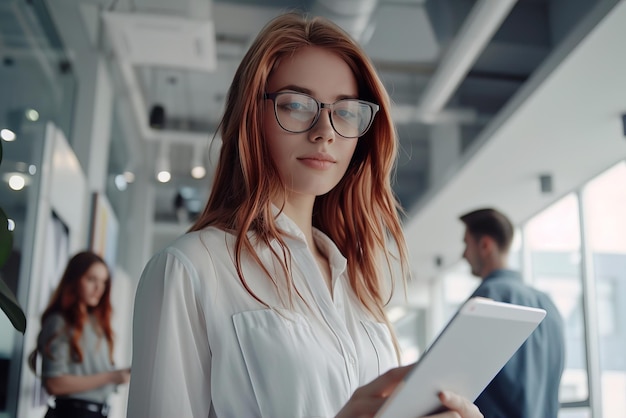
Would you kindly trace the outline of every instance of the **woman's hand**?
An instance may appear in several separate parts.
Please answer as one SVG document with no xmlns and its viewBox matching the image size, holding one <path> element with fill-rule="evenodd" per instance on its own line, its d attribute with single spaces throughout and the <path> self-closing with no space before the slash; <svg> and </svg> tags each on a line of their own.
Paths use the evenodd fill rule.
<svg viewBox="0 0 626 418">
<path fill-rule="evenodd" d="M 373 417 L 396 387 L 402 381 L 404 377 L 414 365 L 409 365 L 392 369 L 383 374 L 371 382 L 357 389 L 348 402 L 341 410 L 335 418 L 369 418 Z"/>
<path fill-rule="evenodd" d="M 411 369 L 414 365 L 409 365 L 392 369 L 366 385 L 356 390 L 348 402 L 335 418 L 373 418 L 388 397 Z M 443 406 L 450 410 L 424 418 L 482 418 L 483 416 L 475 405 L 468 400 L 455 394 L 448 392 L 443 392 L 438 394 Z"/>
<path fill-rule="evenodd" d="M 130 379 L 130 368 L 123 368 L 125 369 L 121 369 L 115 370 L 111 372 L 112 376 L 112 383 L 116 384 L 116 385 L 129 383 Z"/>
<path fill-rule="evenodd" d="M 450 410 L 448 411 L 426 417 L 424 418 L 484 418 L 478 407 L 465 398 L 450 392 L 445 391 L 439 393 L 439 398 L 444 406 Z"/>
</svg>

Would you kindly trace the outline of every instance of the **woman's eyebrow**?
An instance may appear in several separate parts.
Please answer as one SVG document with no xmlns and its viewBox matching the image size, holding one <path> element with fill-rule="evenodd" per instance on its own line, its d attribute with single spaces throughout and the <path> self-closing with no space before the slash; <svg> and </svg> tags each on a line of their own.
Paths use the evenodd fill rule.
<svg viewBox="0 0 626 418">
<path fill-rule="evenodd" d="M 278 92 L 288 90 L 302 93 L 310 95 L 312 95 L 312 91 L 306 88 L 300 86 L 294 85 L 287 85 L 285 86 L 280 88 L 276 90 Z"/>
</svg>

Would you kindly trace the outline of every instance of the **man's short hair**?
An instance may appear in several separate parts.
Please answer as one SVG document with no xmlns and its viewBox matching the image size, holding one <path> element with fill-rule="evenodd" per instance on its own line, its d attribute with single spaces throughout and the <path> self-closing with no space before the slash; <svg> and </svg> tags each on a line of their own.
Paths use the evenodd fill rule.
<svg viewBox="0 0 626 418">
<path fill-rule="evenodd" d="M 484 236 L 491 237 L 496 243 L 501 252 L 508 252 L 512 242 L 514 231 L 511 221 L 503 214 L 495 209 L 490 208 L 486 208 L 472 211 L 461 216 L 460 219 L 465 225 L 469 233 L 477 240 Z"/>
</svg>

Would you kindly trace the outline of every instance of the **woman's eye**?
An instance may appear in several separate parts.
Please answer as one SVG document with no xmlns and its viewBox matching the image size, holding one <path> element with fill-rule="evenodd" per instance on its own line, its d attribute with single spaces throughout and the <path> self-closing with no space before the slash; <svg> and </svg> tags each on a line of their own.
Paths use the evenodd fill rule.
<svg viewBox="0 0 626 418">
<path fill-rule="evenodd" d="M 297 102 L 290 102 L 283 106 L 288 110 L 295 111 L 302 111 L 306 110 L 306 108 L 304 104 Z"/>
<path fill-rule="evenodd" d="M 335 113 L 336 115 L 344 119 L 352 119 L 356 117 L 355 113 L 350 111 L 346 109 L 339 109 L 335 111 Z"/>
</svg>

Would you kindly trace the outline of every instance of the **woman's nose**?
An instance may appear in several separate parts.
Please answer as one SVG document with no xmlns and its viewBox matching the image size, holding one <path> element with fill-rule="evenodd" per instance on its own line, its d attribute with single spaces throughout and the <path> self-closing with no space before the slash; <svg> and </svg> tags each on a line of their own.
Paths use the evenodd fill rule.
<svg viewBox="0 0 626 418">
<path fill-rule="evenodd" d="M 319 117 L 317 121 L 313 127 L 309 132 L 309 140 L 313 142 L 324 141 L 334 141 L 336 133 L 332 125 L 330 112 L 332 111 L 328 109 L 322 109 Z"/>
</svg>

